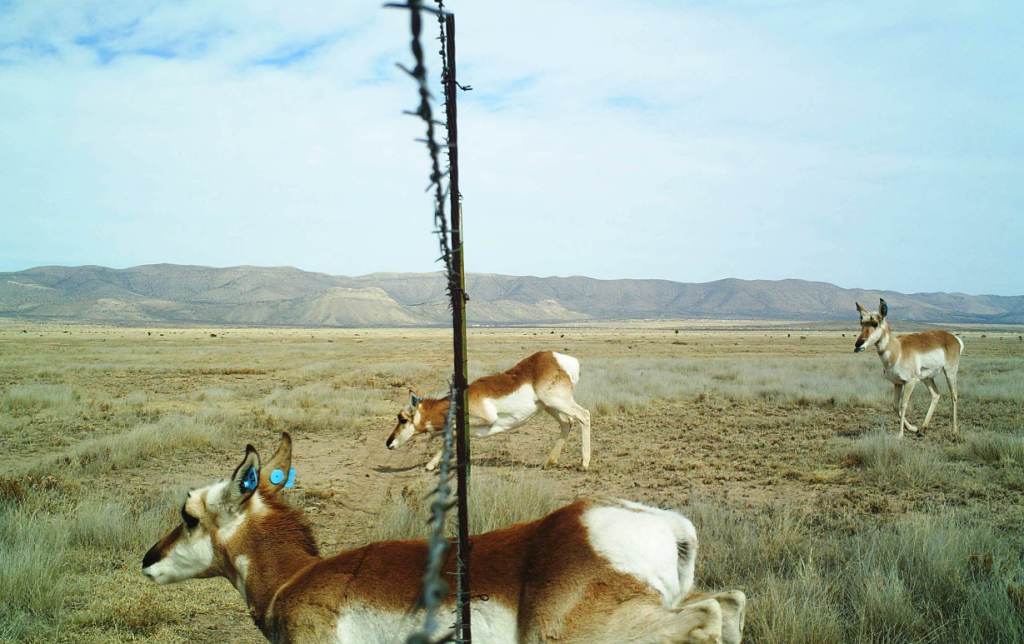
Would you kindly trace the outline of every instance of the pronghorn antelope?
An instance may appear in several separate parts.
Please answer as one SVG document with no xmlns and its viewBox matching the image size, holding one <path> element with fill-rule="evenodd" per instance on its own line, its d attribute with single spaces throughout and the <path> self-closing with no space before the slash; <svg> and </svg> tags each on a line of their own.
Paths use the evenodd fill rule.
<svg viewBox="0 0 1024 644">
<path fill-rule="evenodd" d="M 606 502 L 578 501 L 537 520 L 472 537 L 470 556 L 474 599 L 471 608 L 475 640 L 488 643 L 556 641 L 566 643 L 659 642 L 740 643 L 746 599 L 741 591 L 691 596 L 698 543 L 692 522 L 677 513 L 619 500 Z M 422 614 L 415 610 L 428 549 L 424 541 L 394 541 L 374 543 L 327 558 L 321 557 L 302 512 L 290 507 L 278 496 L 291 465 L 291 438 L 285 433 L 275 454 L 265 466 L 251 444 L 230 479 L 190 491 L 181 509 L 182 522 L 153 546 L 143 558 L 143 574 L 160 584 L 205 577 L 225 576 L 241 593 L 257 626 L 269 640 L 276 642 L 331 642 L 344 643 L 399 642 L 422 624 Z M 444 574 L 451 575 L 455 558 L 449 553 Z M 454 611 L 449 599 L 444 611 Z"/>
<path fill-rule="evenodd" d="M 856 302 L 856 307 L 860 316 L 861 332 L 856 341 L 854 351 L 859 352 L 874 345 L 883 365 L 883 376 L 894 384 L 894 405 L 900 419 L 899 437 L 903 436 L 905 428 L 915 433 L 919 431 L 907 418 L 912 392 L 918 380 L 923 381 L 931 393 L 931 402 L 920 429 L 925 430 L 931 420 L 940 397 L 939 391 L 934 379 L 940 371 L 944 374 L 951 393 L 953 413 L 953 432 L 958 434 L 958 400 L 957 375 L 960 359 L 964 346 L 960 338 L 948 332 L 939 330 L 897 335 L 892 334 L 887 318 L 888 309 L 885 299 L 881 299 L 878 313 L 870 312 Z"/>
<path fill-rule="evenodd" d="M 467 391 L 469 427 L 477 437 L 484 437 L 516 428 L 524 424 L 538 412 L 544 410 L 558 421 L 561 433 L 547 459 L 547 466 L 556 464 L 574 423 L 580 426 L 582 445 L 582 468 L 588 469 L 591 455 L 590 434 L 590 412 L 574 400 L 573 393 L 580 376 L 580 363 L 576 358 L 552 351 L 543 351 L 529 356 L 505 372 L 479 378 L 470 384 Z M 415 435 L 443 429 L 449 405 L 448 397 L 437 399 L 423 398 L 412 392 L 410 402 L 398 415 L 397 425 L 386 440 L 387 449 L 396 449 Z M 440 462 L 440 450 L 425 467 L 431 471 Z"/>
</svg>

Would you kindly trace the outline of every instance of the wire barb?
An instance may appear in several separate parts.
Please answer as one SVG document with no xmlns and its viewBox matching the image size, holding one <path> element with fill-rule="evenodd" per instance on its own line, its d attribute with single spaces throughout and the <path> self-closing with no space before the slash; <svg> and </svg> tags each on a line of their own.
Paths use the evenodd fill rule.
<svg viewBox="0 0 1024 644">
<path fill-rule="evenodd" d="M 446 127 L 445 122 L 435 119 L 431 102 L 433 97 L 428 84 L 428 74 L 420 38 L 423 27 L 422 11 L 436 15 L 440 25 L 439 37 L 446 105 L 448 100 L 447 36 L 444 27 L 446 15 L 442 0 L 436 0 L 437 9 L 424 6 L 423 0 L 408 0 L 408 3 L 386 3 L 384 7 L 406 9 L 410 11 L 411 49 L 415 64 L 412 68 L 397 62 L 398 67 L 414 79 L 418 87 L 419 102 L 416 109 L 403 111 L 408 115 L 420 118 L 425 124 L 425 137 L 416 140 L 428 149 L 430 160 L 428 191 L 434 191 L 434 223 L 441 253 L 439 260 L 444 263 L 448 295 L 458 292 L 451 247 L 451 233 L 446 210 L 446 202 L 449 194 L 446 182 L 450 169 L 450 147 L 447 138 L 443 144 L 437 141 L 437 128 Z M 460 622 L 440 634 L 440 639 L 434 639 L 439 628 L 438 613 L 451 588 L 441 574 L 451 545 L 445 534 L 447 513 L 457 504 L 457 498 L 452 488 L 454 473 L 452 469 L 456 404 L 456 390 L 454 378 L 449 383 L 449 407 L 442 433 L 443 446 L 438 468 L 438 483 L 427 496 L 429 503 L 427 558 L 420 596 L 413 610 L 424 610 L 423 628 L 407 637 L 406 644 L 437 644 L 459 640 Z M 449 150 L 449 164 L 442 170 L 440 155 L 442 150 Z M 467 490 L 458 490 L 463 495 Z"/>
</svg>

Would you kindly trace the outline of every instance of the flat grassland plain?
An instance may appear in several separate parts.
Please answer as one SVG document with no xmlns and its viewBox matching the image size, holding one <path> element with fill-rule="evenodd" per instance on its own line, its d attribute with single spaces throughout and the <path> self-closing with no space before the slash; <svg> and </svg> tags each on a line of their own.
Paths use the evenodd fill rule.
<svg viewBox="0 0 1024 644">
<path fill-rule="evenodd" d="M 701 540 L 697 578 L 700 589 L 742 588 L 748 595 L 748 642 L 1020 642 L 1024 638 L 1024 346 L 1019 329 L 959 329 L 967 344 L 961 367 L 961 439 L 950 436 L 951 404 L 946 390 L 927 436 L 897 440 L 891 393 L 875 353 L 852 354 L 856 323 L 847 326 L 768 323 L 625 323 L 591 327 L 470 329 L 471 376 L 506 368 L 535 350 L 552 349 L 575 355 L 583 364 L 577 399 L 593 413 L 593 464 L 587 473 L 579 469 L 579 436 L 574 432 L 556 468 L 540 468 L 558 433 L 555 421 L 542 414 L 518 431 L 472 442 L 474 523 L 480 529 L 535 516 L 581 495 L 612 495 L 682 510 L 694 520 Z M 250 441 L 267 457 L 282 429 L 293 433 L 298 484 L 287 496 L 308 514 L 325 555 L 375 539 L 423 533 L 423 493 L 435 479 L 421 468 L 439 443 L 420 438 L 393 452 L 383 446 L 411 386 L 429 394 L 447 386 L 450 334 L 443 330 L 117 328 L 0 322 L 0 640 L 91 642 L 262 641 L 239 595 L 226 579 L 200 580 L 159 588 L 140 575 L 142 555 L 175 522 L 185 490 L 228 476 Z M 920 421 L 929 399 L 922 385 L 914 395 L 913 420 Z"/>
</svg>

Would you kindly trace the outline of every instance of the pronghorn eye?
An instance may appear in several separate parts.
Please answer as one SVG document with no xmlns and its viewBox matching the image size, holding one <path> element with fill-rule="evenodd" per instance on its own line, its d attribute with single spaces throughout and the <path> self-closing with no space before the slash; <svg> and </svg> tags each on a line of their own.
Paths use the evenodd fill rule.
<svg viewBox="0 0 1024 644">
<path fill-rule="evenodd" d="M 406 422 L 406 418 L 400 413 L 398 415 L 398 423 L 401 424 L 405 423 Z"/>
<path fill-rule="evenodd" d="M 181 516 L 183 521 L 187 528 L 192 529 L 198 525 L 199 521 L 198 519 L 187 512 L 184 505 L 183 505 L 181 509 Z"/>
</svg>

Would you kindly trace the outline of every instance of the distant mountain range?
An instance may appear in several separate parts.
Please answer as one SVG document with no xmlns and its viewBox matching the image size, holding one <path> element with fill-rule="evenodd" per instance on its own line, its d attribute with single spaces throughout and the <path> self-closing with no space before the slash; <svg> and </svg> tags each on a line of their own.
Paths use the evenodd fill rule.
<svg viewBox="0 0 1024 644">
<path fill-rule="evenodd" d="M 335 326 L 413 326 L 446 324 L 450 317 L 441 273 L 379 273 L 356 277 L 335 276 L 292 268 L 243 266 L 227 268 L 160 264 L 117 269 L 94 266 L 70 267 L 40 267 L 18 272 L 0 273 L 0 316 L 42 320 L 58 320 L 130 324 L 179 324 Z M 854 318 L 854 300 L 873 306 L 884 296 L 894 317 L 910 322 L 1024 323 L 1024 296 L 969 295 L 956 293 L 903 294 L 890 291 L 844 289 L 832 284 L 791 279 L 778 281 L 726 279 L 705 283 L 683 283 L 654 279 L 602 280 L 585 277 L 521 277 L 490 274 L 470 274 L 467 279 L 469 321 L 478 324 L 566 323 L 591 320 L 681 318 L 731 319 L 848 320 Z"/>
</svg>

